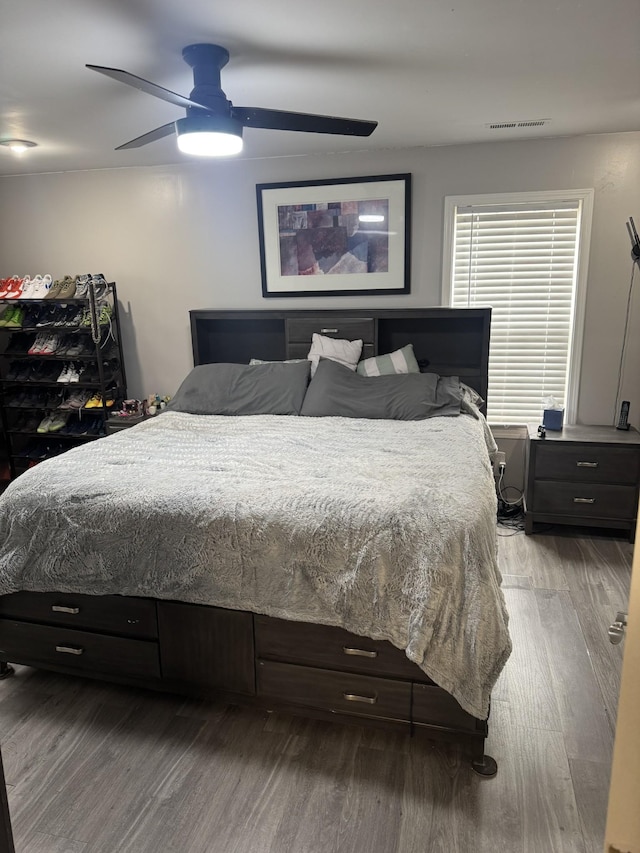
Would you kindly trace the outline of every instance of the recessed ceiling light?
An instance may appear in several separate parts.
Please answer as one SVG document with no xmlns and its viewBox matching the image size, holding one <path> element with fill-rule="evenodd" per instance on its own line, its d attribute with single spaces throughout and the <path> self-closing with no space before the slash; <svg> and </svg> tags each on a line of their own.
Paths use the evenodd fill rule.
<svg viewBox="0 0 640 853">
<path fill-rule="evenodd" d="M 7 147 L 14 153 L 21 154 L 33 147 L 37 147 L 37 143 L 31 141 L 19 139 L 8 139 L 6 140 L 0 140 L 0 145 Z"/>
</svg>

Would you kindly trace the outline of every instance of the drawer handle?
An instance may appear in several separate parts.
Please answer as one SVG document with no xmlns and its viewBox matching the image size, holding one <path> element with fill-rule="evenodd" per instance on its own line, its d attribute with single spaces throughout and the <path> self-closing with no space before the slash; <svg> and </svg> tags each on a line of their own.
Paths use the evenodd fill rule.
<svg viewBox="0 0 640 853">
<path fill-rule="evenodd" d="M 56 646 L 55 649 L 58 652 L 67 654 L 78 655 L 82 655 L 84 652 L 84 648 L 77 646 Z"/>
<path fill-rule="evenodd" d="M 574 497 L 573 500 L 574 503 L 589 504 L 593 504 L 596 502 L 594 498 L 588 498 Z"/>
<path fill-rule="evenodd" d="M 347 655 L 358 656 L 369 658 L 375 658 L 379 655 L 377 651 L 373 651 L 355 648 L 343 647 L 343 653 Z"/>
<path fill-rule="evenodd" d="M 374 705 L 377 701 L 377 695 L 371 696 L 364 696 L 356 694 L 348 693 L 343 693 L 344 699 L 348 701 L 359 702 Z"/>
<path fill-rule="evenodd" d="M 577 461 L 576 463 L 577 467 L 593 468 L 597 468 L 600 464 L 597 462 L 581 461 Z"/>
<path fill-rule="evenodd" d="M 333 333 L 337 334 L 340 330 L 336 328 L 321 328 L 320 332 L 323 333 Z"/>
<path fill-rule="evenodd" d="M 51 609 L 54 612 L 66 613 L 69 614 L 76 615 L 80 613 L 80 607 L 74 607 L 62 605 L 53 605 Z"/>
</svg>

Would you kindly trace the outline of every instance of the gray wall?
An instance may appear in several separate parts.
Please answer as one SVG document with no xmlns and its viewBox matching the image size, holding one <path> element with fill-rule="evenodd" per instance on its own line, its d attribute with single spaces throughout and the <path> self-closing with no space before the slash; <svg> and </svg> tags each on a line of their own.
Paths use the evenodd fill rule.
<svg viewBox="0 0 640 853">
<path fill-rule="evenodd" d="M 187 310 L 195 308 L 275 308 L 420 307 L 440 304 L 444 196 L 460 194 L 594 187 L 595 197 L 578 420 L 590 424 L 613 423 L 620 348 L 631 269 L 630 246 L 624 223 L 631 214 L 640 224 L 640 132 L 586 137 L 238 161 L 190 162 L 176 166 L 6 177 L 0 180 L 0 275 L 50 273 L 55 276 L 98 271 L 117 282 L 124 315 L 124 333 L 130 394 L 141 397 L 151 392 L 173 393 L 192 364 Z M 264 300 L 261 295 L 255 191 L 258 182 L 384 174 L 409 171 L 413 175 L 412 294 L 402 297 L 347 297 Z M 640 304 L 635 298 L 622 395 L 631 401 L 631 423 L 640 424 Z"/>
</svg>

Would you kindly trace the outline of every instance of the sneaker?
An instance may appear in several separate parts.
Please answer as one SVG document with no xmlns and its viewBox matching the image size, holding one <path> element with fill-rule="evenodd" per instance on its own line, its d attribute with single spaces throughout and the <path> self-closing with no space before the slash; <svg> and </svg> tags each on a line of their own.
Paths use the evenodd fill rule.
<svg viewBox="0 0 640 853">
<path fill-rule="evenodd" d="M 48 274 L 44 276 L 36 276 L 35 283 L 31 291 L 30 298 L 39 299 L 45 299 L 52 286 L 52 277 Z"/>
<path fill-rule="evenodd" d="M 63 279 L 54 280 L 52 285 L 48 292 L 44 298 L 48 300 L 53 299 L 57 299 L 60 290 L 66 278 Z"/>
<path fill-rule="evenodd" d="M 18 278 L 16 275 L 11 277 L 0 280 L 0 299 L 9 298 L 8 293 L 12 290 L 13 286 L 14 280 Z"/>
<path fill-rule="evenodd" d="M 37 275 L 34 279 L 31 279 L 27 276 L 23 281 L 20 294 L 18 298 L 23 299 L 29 299 L 34 298 L 34 292 L 38 283 L 42 280 L 42 276 Z"/>
<path fill-rule="evenodd" d="M 41 355 L 52 355 L 56 353 L 60 346 L 61 342 L 61 337 L 56 334 L 50 334 L 46 339 L 42 345 L 38 354 Z"/>
<path fill-rule="evenodd" d="M 71 337 L 71 341 L 68 344 L 65 350 L 65 355 L 69 357 L 77 357 L 85 353 L 85 344 L 80 338 L 76 337 L 75 339 Z"/>
<path fill-rule="evenodd" d="M 59 431 L 65 427 L 67 423 L 69 418 L 69 414 L 65 413 L 58 412 L 56 413 L 52 413 L 48 427 L 48 432 L 54 433 Z"/>
<path fill-rule="evenodd" d="M 102 397 L 100 393 L 96 391 L 85 404 L 84 407 L 85 409 L 94 408 L 102 408 Z"/>
<path fill-rule="evenodd" d="M 22 279 L 17 276 L 15 276 L 10 279 L 9 288 L 5 291 L 3 299 L 12 299 L 17 298 L 21 295 L 23 286 L 27 286 L 30 281 L 30 277 L 26 276 Z"/>
<path fill-rule="evenodd" d="M 32 344 L 27 351 L 28 355 L 39 355 L 41 351 L 49 336 L 46 332 L 41 332 L 36 335 L 35 339 Z"/>
<path fill-rule="evenodd" d="M 24 308 L 16 305 L 11 316 L 5 319 L 4 327 L 7 328 L 17 329 L 22 328 L 25 316 L 25 312 Z"/>
<path fill-rule="evenodd" d="M 76 289 L 76 298 L 88 298 L 89 287 L 89 283 L 93 277 L 89 274 L 86 275 L 77 275 L 75 279 Z"/>
<path fill-rule="evenodd" d="M 61 408 L 68 409 L 74 409 L 78 410 L 84 407 L 92 396 L 90 391 L 83 389 L 77 389 L 71 393 Z"/>
<path fill-rule="evenodd" d="M 59 383 L 68 383 L 69 379 L 70 371 L 72 367 L 72 363 L 65 363 L 56 381 Z"/>
<path fill-rule="evenodd" d="M 75 306 L 68 306 L 69 310 L 65 317 L 65 320 L 63 324 L 65 328 L 76 328 L 80 327 L 86 310 Z"/>
<path fill-rule="evenodd" d="M 93 289 L 96 301 L 97 301 L 105 297 L 108 291 L 108 285 L 103 274 L 91 275 L 91 286 Z"/>
<path fill-rule="evenodd" d="M 67 381 L 70 383 L 78 383 L 82 374 L 84 371 L 84 366 L 81 364 L 77 364 L 71 361 L 69 375 Z"/>
<path fill-rule="evenodd" d="M 112 306 L 106 302 L 102 304 L 98 320 L 99 325 L 107 325 L 111 322 L 112 310 Z"/>
<path fill-rule="evenodd" d="M 37 427 L 36 432 L 41 434 L 49 432 L 51 424 L 54 418 L 54 413 L 47 413 L 42 419 Z"/>
<path fill-rule="evenodd" d="M 44 404 L 46 409 L 51 410 L 63 408 L 64 394 L 64 390 L 52 389 L 46 393 Z"/>
<path fill-rule="evenodd" d="M 16 306 L 12 305 L 8 305 L 10 306 L 5 306 L 3 311 L 0 317 L 0 327 L 4 327 L 13 314 L 15 310 Z"/>
<path fill-rule="evenodd" d="M 76 282 L 69 276 L 65 276 L 57 295 L 58 299 L 63 302 L 67 299 L 71 299 L 75 297 L 76 293 Z"/>
</svg>

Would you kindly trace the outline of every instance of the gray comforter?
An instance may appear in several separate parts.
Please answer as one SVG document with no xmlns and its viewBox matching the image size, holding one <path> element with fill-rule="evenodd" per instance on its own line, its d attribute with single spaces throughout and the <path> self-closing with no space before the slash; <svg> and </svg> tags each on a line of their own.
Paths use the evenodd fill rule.
<svg viewBox="0 0 640 853">
<path fill-rule="evenodd" d="M 496 502 L 484 420 L 465 415 L 408 422 L 335 418 L 200 416 L 167 412 L 154 419 L 46 461 L 17 478 L 0 499 L 0 594 L 23 590 L 147 596 L 247 610 L 283 618 L 340 626 L 360 635 L 391 641 L 476 717 L 487 717 L 490 691 L 511 650 L 496 558 Z"/>
</svg>

